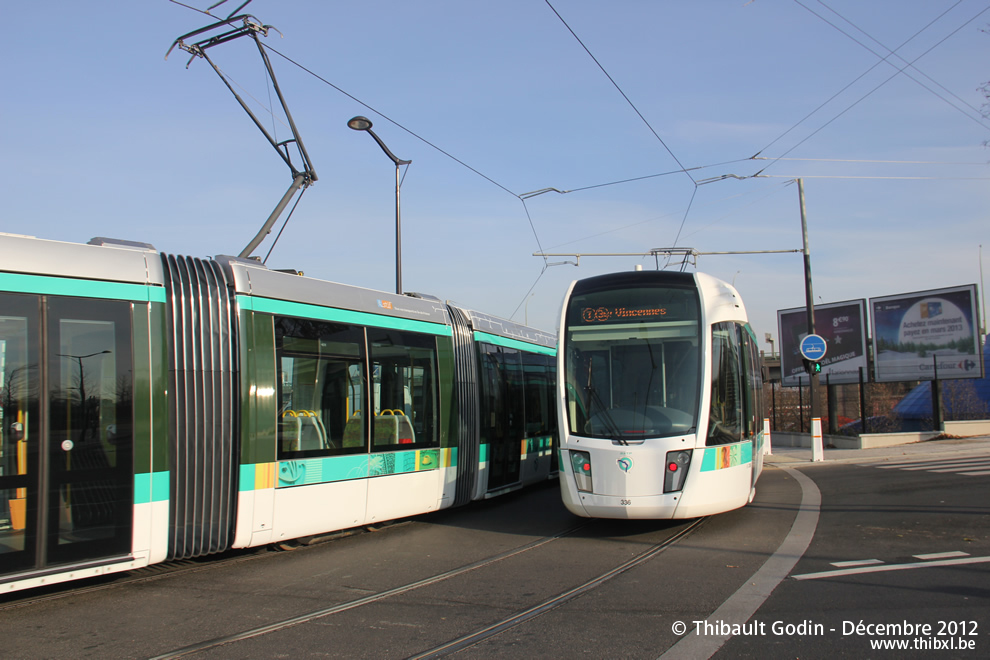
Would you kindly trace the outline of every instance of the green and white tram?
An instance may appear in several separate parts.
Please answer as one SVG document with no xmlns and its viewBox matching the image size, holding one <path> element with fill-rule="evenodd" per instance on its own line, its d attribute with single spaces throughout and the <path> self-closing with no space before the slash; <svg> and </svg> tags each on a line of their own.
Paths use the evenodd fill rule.
<svg viewBox="0 0 990 660">
<path fill-rule="evenodd" d="M 657 271 L 636 271 L 603 275 L 573 282 L 566 296 L 559 328 L 557 400 L 562 452 L 560 484 L 565 505 L 571 512 L 583 517 L 663 519 L 696 517 L 735 509 L 751 501 L 763 465 L 762 380 L 755 340 L 741 299 L 733 286 L 704 274 Z"/>
<path fill-rule="evenodd" d="M 85 246 L 0 233 L 0 593 L 125 570 L 160 562 L 279 542 L 441 509 L 500 494 L 556 475 L 555 336 L 424 296 L 388 294 L 269 270 L 256 261 L 227 257 L 202 259 L 161 254 L 150 245 L 95 239 Z"/>
</svg>

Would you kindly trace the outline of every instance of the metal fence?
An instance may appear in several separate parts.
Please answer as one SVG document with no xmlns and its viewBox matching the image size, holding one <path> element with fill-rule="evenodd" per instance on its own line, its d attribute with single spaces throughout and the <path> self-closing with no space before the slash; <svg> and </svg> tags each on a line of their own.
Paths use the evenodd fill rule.
<svg viewBox="0 0 990 660">
<path fill-rule="evenodd" d="M 931 381 L 829 385 L 822 382 L 816 391 L 823 428 L 827 434 L 857 436 L 862 433 L 879 433 L 938 430 L 942 422 L 953 421 L 990 419 L 990 406 L 979 394 L 976 383 L 971 380 L 947 380 L 937 382 L 936 397 L 932 394 Z M 779 382 L 768 382 L 764 387 L 767 414 L 773 430 L 785 432 L 810 432 L 811 418 L 811 403 L 808 387 L 782 387 Z"/>
</svg>

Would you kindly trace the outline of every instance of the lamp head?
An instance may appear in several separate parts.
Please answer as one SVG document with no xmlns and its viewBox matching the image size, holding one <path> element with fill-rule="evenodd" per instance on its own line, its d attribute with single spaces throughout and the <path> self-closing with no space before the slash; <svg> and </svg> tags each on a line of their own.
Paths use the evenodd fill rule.
<svg viewBox="0 0 990 660">
<path fill-rule="evenodd" d="M 371 129 L 373 124 L 370 120 L 362 116 L 355 116 L 346 123 L 353 130 L 365 131 Z"/>
</svg>

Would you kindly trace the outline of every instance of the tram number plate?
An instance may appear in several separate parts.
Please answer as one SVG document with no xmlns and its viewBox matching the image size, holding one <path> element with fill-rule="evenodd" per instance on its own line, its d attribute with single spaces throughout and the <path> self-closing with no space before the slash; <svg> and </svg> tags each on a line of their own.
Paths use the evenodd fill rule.
<svg viewBox="0 0 990 660">
<path fill-rule="evenodd" d="M 623 506 L 628 506 L 632 503 L 630 499 L 620 499 L 620 505 Z"/>
</svg>

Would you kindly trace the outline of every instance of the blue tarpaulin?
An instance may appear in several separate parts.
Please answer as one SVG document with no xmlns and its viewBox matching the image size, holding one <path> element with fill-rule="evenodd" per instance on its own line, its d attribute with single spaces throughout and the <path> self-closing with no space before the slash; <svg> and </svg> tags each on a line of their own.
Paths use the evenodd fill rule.
<svg viewBox="0 0 990 660">
<path fill-rule="evenodd" d="M 983 377 L 978 379 L 940 380 L 941 403 L 945 419 L 986 418 L 990 409 L 990 344 L 985 340 L 983 354 Z M 894 414 L 906 421 L 932 418 L 932 401 L 931 382 L 927 381 L 920 384 L 905 396 L 893 409 Z"/>
</svg>

